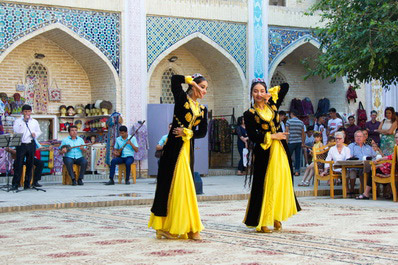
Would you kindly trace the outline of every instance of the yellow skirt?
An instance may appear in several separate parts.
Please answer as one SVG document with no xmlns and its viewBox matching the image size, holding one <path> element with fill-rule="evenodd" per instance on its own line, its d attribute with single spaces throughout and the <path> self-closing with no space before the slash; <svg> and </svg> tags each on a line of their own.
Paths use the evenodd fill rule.
<svg viewBox="0 0 398 265">
<path fill-rule="evenodd" d="M 190 166 L 190 141 L 188 140 L 183 143 L 176 165 L 170 191 L 168 203 L 168 213 L 166 217 L 156 216 L 152 213 L 151 213 L 148 227 L 152 227 L 153 229 L 167 231 L 173 235 L 182 235 L 186 237 L 186 234 L 190 232 L 196 233 L 204 229 L 204 228 L 201 222 L 197 203 L 196 192 Z"/>
<path fill-rule="evenodd" d="M 296 203 L 294 194 L 291 171 L 287 155 L 282 144 L 279 140 L 273 140 L 271 145 L 270 156 L 266 174 L 266 179 L 264 183 L 264 193 L 261 212 L 258 225 L 256 228 L 257 232 L 261 230 L 261 227 L 268 226 L 273 226 L 274 220 L 283 221 L 297 213 Z"/>
</svg>

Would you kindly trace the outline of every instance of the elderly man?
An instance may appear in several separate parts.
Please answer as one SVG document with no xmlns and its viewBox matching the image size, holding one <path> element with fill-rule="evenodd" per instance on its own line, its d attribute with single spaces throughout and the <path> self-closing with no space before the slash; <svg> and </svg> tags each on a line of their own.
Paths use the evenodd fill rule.
<svg viewBox="0 0 398 265">
<path fill-rule="evenodd" d="M 350 144 L 348 146 L 351 152 L 351 156 L 354 157 L 358 158 L 360 160 L 364 160 L 368 157 L 375 158 L 376 154 L 372 148 L 372 147 L 366 144 L 365 143 L 365 138 L 363 133 L 362 130 L 359 130 L 354 133 L 355 142 Z M 348 195 L 352 198 L 356 197 L 355 196 L 354 190 L 356 178 L 364 173 L 362 169 L 352 168 L 353 169 L 349 169 L 349 173 L 348 175 L 350 179 L 349 183 L 349 191 Z M 364 170 L 369 171 L 369 168 Z"/>
</svg>

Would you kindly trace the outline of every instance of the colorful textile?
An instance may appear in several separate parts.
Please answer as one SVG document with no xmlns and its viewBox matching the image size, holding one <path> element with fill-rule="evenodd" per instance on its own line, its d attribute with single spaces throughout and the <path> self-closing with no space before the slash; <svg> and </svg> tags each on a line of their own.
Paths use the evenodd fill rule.
<svg viewBox="0 0 398 265">
<path fill-rule="evenodd" d="M 391 155 L 393 152 L 394 146 L 395 144 L 394 135 L 386 135 L 382 134 L 380 139 L 380 148 L 385 156 Z"/>
</svg>

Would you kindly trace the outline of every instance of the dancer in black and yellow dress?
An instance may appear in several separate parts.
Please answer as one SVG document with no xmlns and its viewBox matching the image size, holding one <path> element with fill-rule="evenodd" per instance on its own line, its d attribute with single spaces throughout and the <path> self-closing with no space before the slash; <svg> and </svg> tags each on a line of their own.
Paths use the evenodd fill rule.
<svg viewBox="0 0 398 265">
<path fill-rule="evenodd" d="M 207 132 L 207 108 L 197 102 L 197 99 L 202 99 L 207 90 L 208 84 L 205 78 L 199 74 L 185 77 L 178 75 L 171 76 L 171 87 L 175 102 L 174 113 L 172 127 L 168 136 L 168 140 L 164 148 L 164 152 L 159 162 L 156 191 L 153 205 L 151 211 L 149 226 L 156 230 L 157 238 L 165 237 L 169 239 L 182 238 L 200 239 L 200 232 L 203 228 L 200 218 L 193 179 L 194 145 L 193 139 L 198 138 L 203 138 Z M 182 83 L 189 84 L 187 92 L 183 92 Z"/>
<path fill-rule="evenodd" d="M 251 191 L 244 222 L 249 227 L 255 227 L 258 232 L 273 232 L 267 226 L 274 226 L 274 230 L 281 230 L 282 227 L 281 222 L 295 214 L 301 209 L 294 195 L 291 163 L 290 156 L 286 141 L 286 137 L 287 133 L 283 133 L 280 127 L 280 122 L 278 110 L 284 98 L 288 91 L 289 85 L 285 83 L 279 86 L 271 88 L 267 93 L 265 82 L 261 79 L 254 79 L 251 88 L 251 97 L 254 101 L 254 105 L 244 113 L 244 119 L 248 136 L 251 141 L 255 144 L 253 149 L 250 173 Z"/>
</svg>

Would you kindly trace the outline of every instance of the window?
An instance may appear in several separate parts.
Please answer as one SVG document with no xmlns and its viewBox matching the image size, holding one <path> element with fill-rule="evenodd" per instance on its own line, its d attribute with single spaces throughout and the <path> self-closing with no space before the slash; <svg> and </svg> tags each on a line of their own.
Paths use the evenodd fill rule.
<svg viewBox="0 0 398 265">
<path fill-rule="evenodd" d="M 272 6 L 286 6 L 286 0 L 269 0 L 269 5 Z"/>
<path fill-rule="evenodd" d="M 171 89 L 171 76 L 176 74 L 173 69 L 169 68 L 163 73 L 162 78 L 162 103 L 167 104 L 174 104 L 174 98 Z"/>
<path fill-rule="evenodd" d="M 36 62 L 29 66 L 26 72 L 26 77 L 41 79 L 43 78 L 47 79 L 48 75 L 47 68 L 40 63 L 38 62 Z"/>
<path fill-rule="evenodd" d="M 271 87 L 277 86 L 283 83 L 286 83 L 286 79 L 281 73 L 277 72 L 273 75 L 273 76 L 271 80 Z"/>
</svg>

